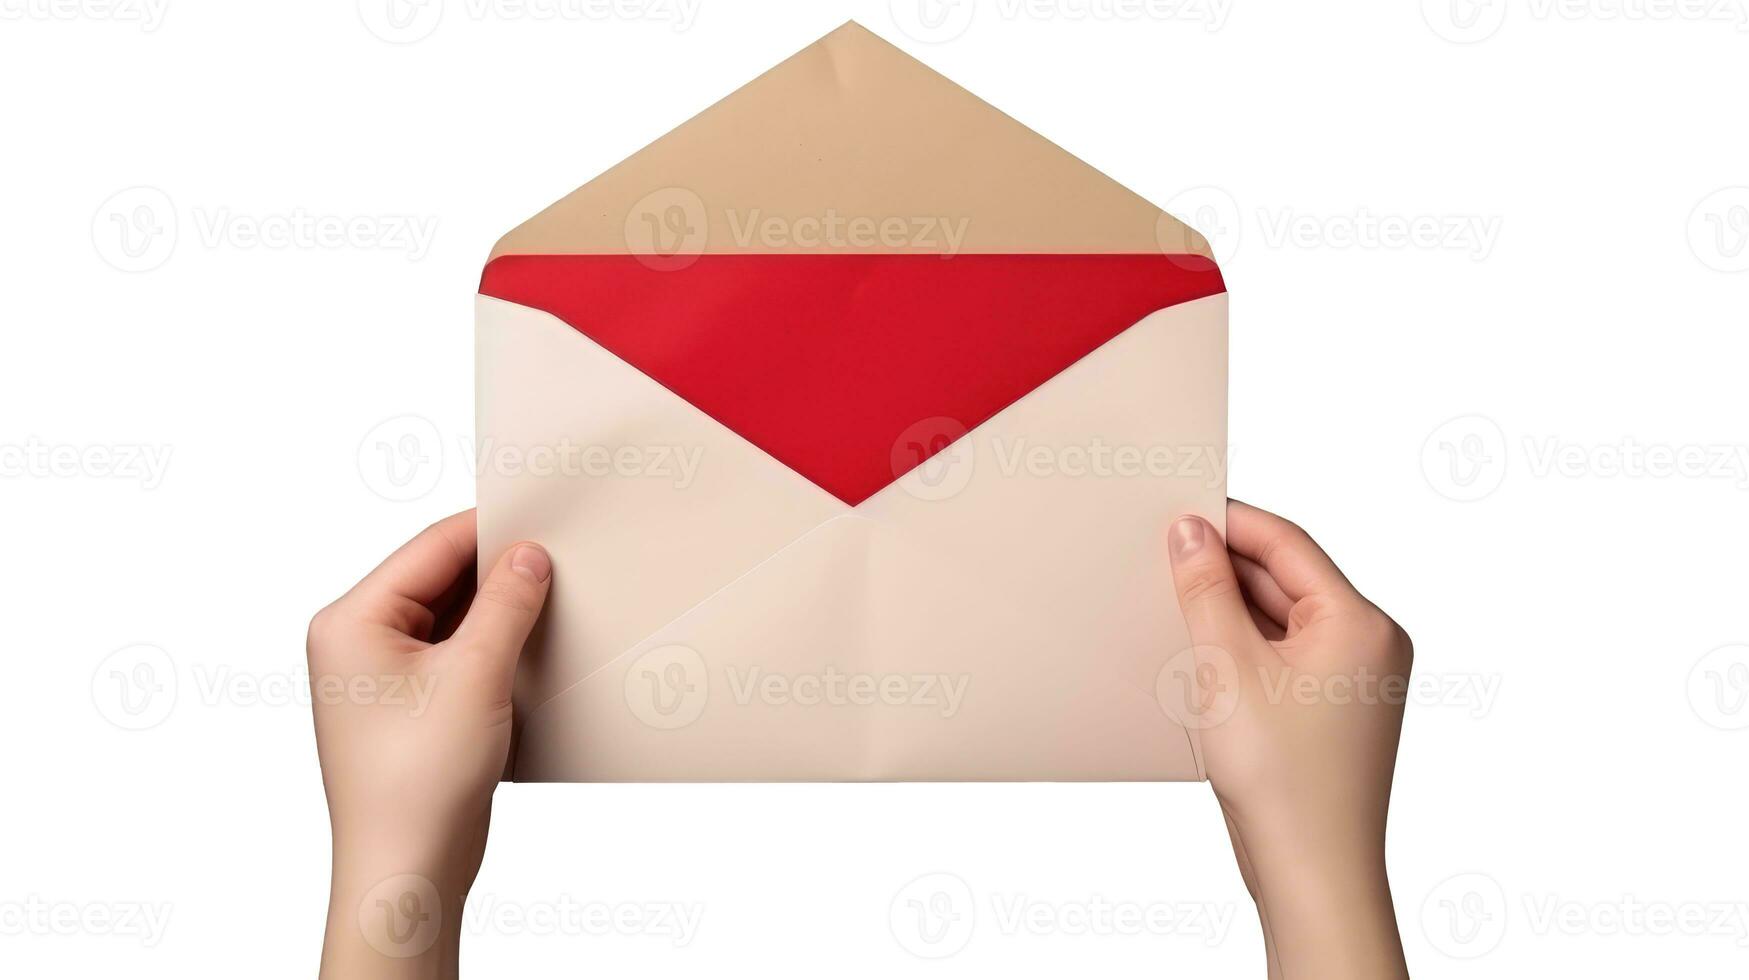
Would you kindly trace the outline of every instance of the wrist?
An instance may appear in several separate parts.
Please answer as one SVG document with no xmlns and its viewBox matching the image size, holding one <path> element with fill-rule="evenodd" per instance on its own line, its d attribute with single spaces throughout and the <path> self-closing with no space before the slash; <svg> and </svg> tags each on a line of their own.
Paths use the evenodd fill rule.
<svg viewBox="0 0 1749 980">
<path fill-rule="evenodd" d="M 464 904 L 479 868 L 485 837 L 484 820 L 479 825 L 449 833 L 435 833 L 415 827 L 391 828 L 336 825 L 322 974 L 324 978 L 449 978 L 456 974 Z"/>
<path fill-rule="evenodd" d="M 1407 977 L 1384 857 L 1383 840 L 1245 835 L 1254 895 L 1273 956 L 1284 978 L 1338 976 L 1360 980 Z"/>
<path fill-rule="evenodd" d="M 335 867 L 327 915 L 322 966 L 323 980 L 356 977 L 385 978 L 440 978 L 455 976 L 466 889 L 435 869 L 429 874 L 418 871 L 384 872 Z"/>
</svg>

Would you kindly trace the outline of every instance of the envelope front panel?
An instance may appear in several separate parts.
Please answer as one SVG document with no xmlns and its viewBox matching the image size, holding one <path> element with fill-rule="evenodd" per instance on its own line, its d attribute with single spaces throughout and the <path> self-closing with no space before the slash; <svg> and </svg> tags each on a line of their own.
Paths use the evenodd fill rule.
<svg viewBox="0 0 1749 980">
<path fill-rule="evenodd" d="M 1037 319 L 1037 303 L 920 293 L 933 316 L 951 316 L 935 350 L 896 325 L 887 334 L 902 357 L 871 353 L 861 364 L 819 337 L 796 342 L 813 353 L 763 374 L 732 358 L 688 360 L 724 371 L 674 372 L 671 351 L 637 332 L 641 315 L 717 325 L 701 349 L 696 331 L 645 319 L 646 334 L 689 337 L 694 352 L 738 340 L 782 362 L 770 341 L 804 328 L 792 318 L 749 316 L 744 304 L 721 316 L 641 299 L 626 315 L 600 289 L 583 289 L 546 309 L 485 294 L 478 301 L 479 486 L 482 555 L 527 537 L 551 549 L 556 567 L 547 613 L 524 658 L 516 686 L 518 734 L 511 778 L 522 780 L 1132 780 L 1201 778 L 1194 739 L 1163 702 L 1161 676 L 1189 643 L 1172 598 L 1164 528 L 1176 514 L 1224 512 L 1226 300 L 1216 277 L 1184 292 L 1088 288 L 1088 300 Z M 896 397 L 868 378 L 904 372 L 905 358 L 930 358 L 944 401 Z M 815 331 L 874 330 L 883 318 L 829 317 Z M 1005 359 L 989 347 L 1048 348 L 1048 357 Z M 835 360 L 847 381 L 839 386 L 810 373 Z M 977 376 L 980 347 L 1009 368 Z M 737 384 L 754 409 L 735 414 Z"/>
</svg>

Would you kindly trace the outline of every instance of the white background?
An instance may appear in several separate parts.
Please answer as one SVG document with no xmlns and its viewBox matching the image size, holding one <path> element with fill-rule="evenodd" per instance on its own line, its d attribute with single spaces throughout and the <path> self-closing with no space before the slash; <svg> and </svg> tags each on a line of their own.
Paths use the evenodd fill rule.
<svg viewBox="0 0 1749 980">
<path fill-rule="evenodd" d="M 488 247 L 514 224 L 851 16 L 1212 235 L 1232 289 L 1232 493 L 1301 521 L 1418 641 L 1418 673 L 1438 685 L 1410 709 L 1394 798 L 1390 858 L 1402 929 L 1417 976 L 1743 976 L 1749 969 L 1749 705 L 1746 593 L 1749 235 L 1749 40 L 1740 3 L 1320 4 L 1242 0 L 1176 5 L 982 2 L 927 28 L 914 1 L 701 3 L 683 25 L 667 3 L 591 20 L 475 0 L 433 0 L 396 29 L 384 0 L 298 4 L 0 0 L 0 269 L 0 536 L 5 645 L 0 971 L 9 976 L 308 976 L 315 970 L 327 884 L 327 827 L 302 676 L 308 615 L 429 520 L 471 505 L 471 296 Z M 463 966 L 473 976 L 1261 976 L 1261 936 L 1205 785 L 990 786 L 504 786 L 475 900 L 481 913 L 586 904 L 703 909 L 686 943 L 656 928 L 535 935 L 484 915 L 467 929 Z M 1109 935 L 1005 926 L 1017 897 L 1072 920 L 1097 902 L 1194 914 L 1163 934 Z M 918 958 L 895 934 L 888 913 L 947 881 L 972 929 Z M 359 219 L 350 244 L 269 245 L 248 237 L 301 216 Z M 145 906 L 169 917 L 153 937 L 101 922 Z M 416 438 L 393 472 L 367 448 L 386 434 Z M 161 473 L 117 462 L 135 450 L 170 456 Z M 409 220 L 435 233 L 415 251 L 394 231 Z M 82 927 L 30 912 L 46 905 L 80 914 Z M 1389 236 L 1409 224 L 1441 231 L 1418 242 Z M 148 682 L 123 706 L 116 674 Z"/>
</svg>

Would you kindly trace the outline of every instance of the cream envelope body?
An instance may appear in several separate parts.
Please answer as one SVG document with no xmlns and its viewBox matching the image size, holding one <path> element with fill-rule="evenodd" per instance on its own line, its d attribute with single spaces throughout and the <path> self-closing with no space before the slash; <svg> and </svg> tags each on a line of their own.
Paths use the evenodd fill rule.
<svg viewBox="0 0 1749 980">
<path fill-rule="evenodd" d="M 518 737 L 509 775 L 516 780 L 1096 780 L 1201 778 L 1194 736 L 1173 719 L 1189 640 L 1177 612 L 1162 544 L 1171 517 L 1197 512 L 1219 523 L 1224 509 L 1226 298 L 1217 288 L 1151 312 L 967 424 L 918 416 L 913 427 L 891 427 L 892 480 L 858 491 L 798 463 L 784 434 L 729 424 L 592 338 L 592 294 L 560 288 L 565 316 L 489 294 L 478 299 L 478 426 L 485 457 L 478 481 L 482 561 L 520 538 L 541 541 L 554 555 L 554 593 L 517 678 Z M 1182 255 L 1202 273 L 1206 245 L 1152 206 L 852 24 L 782 65 L 507 236 L 493 257 L 636 254 L 672 274 L 672 290 L 714 280 L 685 271 L 693 254 L 916 253 L 919 244 L 747 241 L 750 214 L 963 217 L 962 255 Z M 993 314 L 967 309 L 985 335 L 1012 313 L 991 296 Z M 745 379 L 783 391 L 817 379 L 790 376 Z M 951 276 L 981 268 L 968 260 L 926 258 Z M 1040 328 L 1016 321 L 1014 344 Z M 832 446 L 808 459 L 833 466 Z M 901 458 L 920 441 L 922 465 Z"/>
</svg>

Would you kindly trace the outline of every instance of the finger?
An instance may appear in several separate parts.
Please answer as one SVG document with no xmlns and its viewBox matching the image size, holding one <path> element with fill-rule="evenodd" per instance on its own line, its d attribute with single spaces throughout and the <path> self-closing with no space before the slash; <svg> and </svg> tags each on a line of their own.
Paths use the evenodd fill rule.
<svg viewBox="0 0 1749 980">
<path fill-rule="evenodd" d="M 1246 606 L 1247 611 L 1258 631 L 1267 641 L 1276 642 L 1285 639 L 1287 631 L 1285 627 L 1275 622 L 1265 613 L 1254 604 L 1247 602 Z"/>
<path fill-rule="evenodd" d="M 1275 626 L 1285 628 L 1293 603 L 1266 569 L 1247 557 L 1232 553 L 1229 548 L 1229 556 L 1247 601 L 1258 608 Z"/>
<path fill-rule="evenodd" d="M 1290 521 L 1239 501 L 1229 501 L 1227 534 L 1229 547 L 1236 553 L 1250 559 L 1265 569 L 1289 599 L 1296 601 L 1309 595 L 1322 594 L 1354 594 L 1353 587 L 1327 554 L 1306 532 Z"/>
<path fill-rule="evenodd" d="M 1225 546 L 1216 530 L 1201 517 L 1187 516 L 1176 520 L 1169 531 L 1169 551 L 1178 600 L 1194 641 L 1231 649 L 1241 646 L 1240 640 L 1259 635 L 1248 611 Z"/>
<path fill-rule="evenodd" d="M 397 598 L 428 605 L 438 600 L 473 563 L 477 531 L 474 510 L 467 510 L 434 523 L 394 552 L 354 587 L 349 596 L 370 600 Z"/>
<path fill-rule="evenodd" d="M 483 580 L 469 611 L 457 629 L 455 637 L 470 655 L 484 658 L 489 669 L 501 673 L 507 691 L 523 646 L 540 615 L 550 587 L 551 561 L 546 551 L 537 544 L 523 542 L 510 547 Z"/>
</svg>

